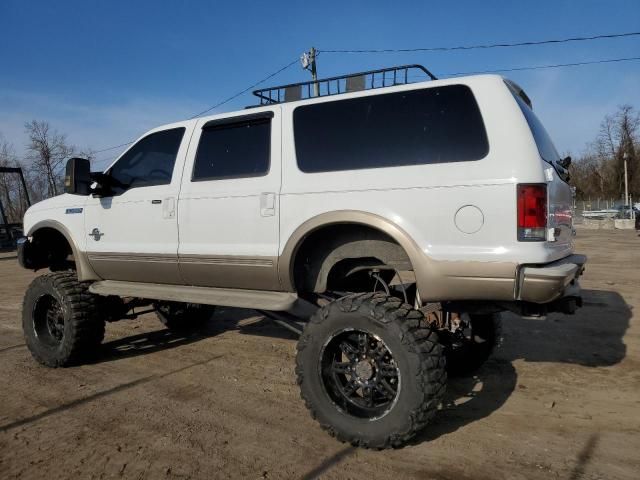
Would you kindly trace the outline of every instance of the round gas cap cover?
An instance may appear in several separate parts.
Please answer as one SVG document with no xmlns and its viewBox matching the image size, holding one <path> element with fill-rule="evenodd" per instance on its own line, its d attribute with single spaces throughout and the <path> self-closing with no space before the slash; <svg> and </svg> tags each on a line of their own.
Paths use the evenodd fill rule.
<svg viewBox="0 0 640 480">
<path fill-rule="evenodd" d="M 454 220 L 457 228 L 462 232 L 468 234 L 476 233 L 482 228 L 484 221 L 484 217 L 482 211 L 477 207 L 473 205 L 465 205 L 456 212 Z"/>
</svg>

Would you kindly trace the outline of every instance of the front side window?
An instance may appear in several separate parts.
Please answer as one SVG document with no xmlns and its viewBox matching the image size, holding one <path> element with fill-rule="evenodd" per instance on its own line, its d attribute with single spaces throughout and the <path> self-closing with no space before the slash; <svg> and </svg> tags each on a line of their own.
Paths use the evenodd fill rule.
<svg viewBox="0 0 640 480">
<path fill-rule="evenodd" d="M 480 160 L 487 155 L 489 147 L 482 116 L 472 91 L 463 84 L 394 93 L 375 95 L 339 101 L 328 102 L 298 107 L 294 112 L 294 127 L 297 162 L 301 171 L 309 173 Z"/>
<path fill-rule="evenodd" d="M 270 118 L 258 118 L 227 124 L 214 124 L 203 128 L 195 160 L 192 181 L 201 181 L 221 179 L 255 177 L 267 175 L 270 165 L 270 148 L 271 122 Z"/>
<path fill-rule="evenodd" d="M 177 155 L 185 131 L 182 127 L 153 133 L 143 138 L 125 153 L 111 168 L 108 172 L 112 189 L 115 194 L 121 193 L 132 188 L 170 184 Z"/>
</svg>

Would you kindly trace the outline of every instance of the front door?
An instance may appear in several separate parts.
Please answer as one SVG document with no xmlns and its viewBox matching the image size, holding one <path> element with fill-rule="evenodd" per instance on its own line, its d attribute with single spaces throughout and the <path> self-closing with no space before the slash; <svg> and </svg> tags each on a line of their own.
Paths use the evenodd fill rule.
<svg viewBox="0 0 640 480">
<path fill-rule="evenodd" d="M 153 132 L 144 137 L 123 154 L 115 164 L 107 170 L 110 191 L 101 197 L 89 196 L 85 209 L 86 249 L 89 261 L 97 274 L 104 279 L 173 284 L 182 284 L 177 259 L 178 236 L 176 211 L 182 171 L 190 132 L 186 124 L 177 127 Z"/>
<path fill-rule="evenodd" d="M 281 181 L 280 165 L 281 149 L 280 107 L 224 118 L 199 120 L 194 130 L 192 144 L 186 163 L 183 183 L 178 204 L 180 270 L 188 285 L 267 290 L 280 290 L 277 267 L 279 228 L 279 196 Z"/>
</svg>

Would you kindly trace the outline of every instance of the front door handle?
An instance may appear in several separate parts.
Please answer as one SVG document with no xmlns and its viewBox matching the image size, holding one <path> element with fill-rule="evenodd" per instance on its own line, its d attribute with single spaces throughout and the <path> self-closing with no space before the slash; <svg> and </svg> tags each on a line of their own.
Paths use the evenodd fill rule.
<svg viewBox="0 0 640 480">
<path fill-rule="evenodd" d="M 275 215 L 275 193 L 270 192 L 266 192 L 261 194 L 260 199 L 260 210 L 261 216 L 266 217 Z"/>
<path fill-rule="evenodd" d="M 163 206 L 163 218 L 166 219 L 171 219 L 175 218 L 175 198 L 173 197 L 168 197 L 164 199 Z"/>
</svg>

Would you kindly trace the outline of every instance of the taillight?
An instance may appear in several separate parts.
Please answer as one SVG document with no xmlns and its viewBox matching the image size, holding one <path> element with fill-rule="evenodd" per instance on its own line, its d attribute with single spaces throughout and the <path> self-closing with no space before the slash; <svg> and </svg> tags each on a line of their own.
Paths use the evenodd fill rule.
<svg viewBox="0 0 640 480">
<path fill-rule="evenodd" d="M 547 189 L 546 184 L 517 184 L 518 241 L 546 241 L 547 212 Z"/>
</svg>

